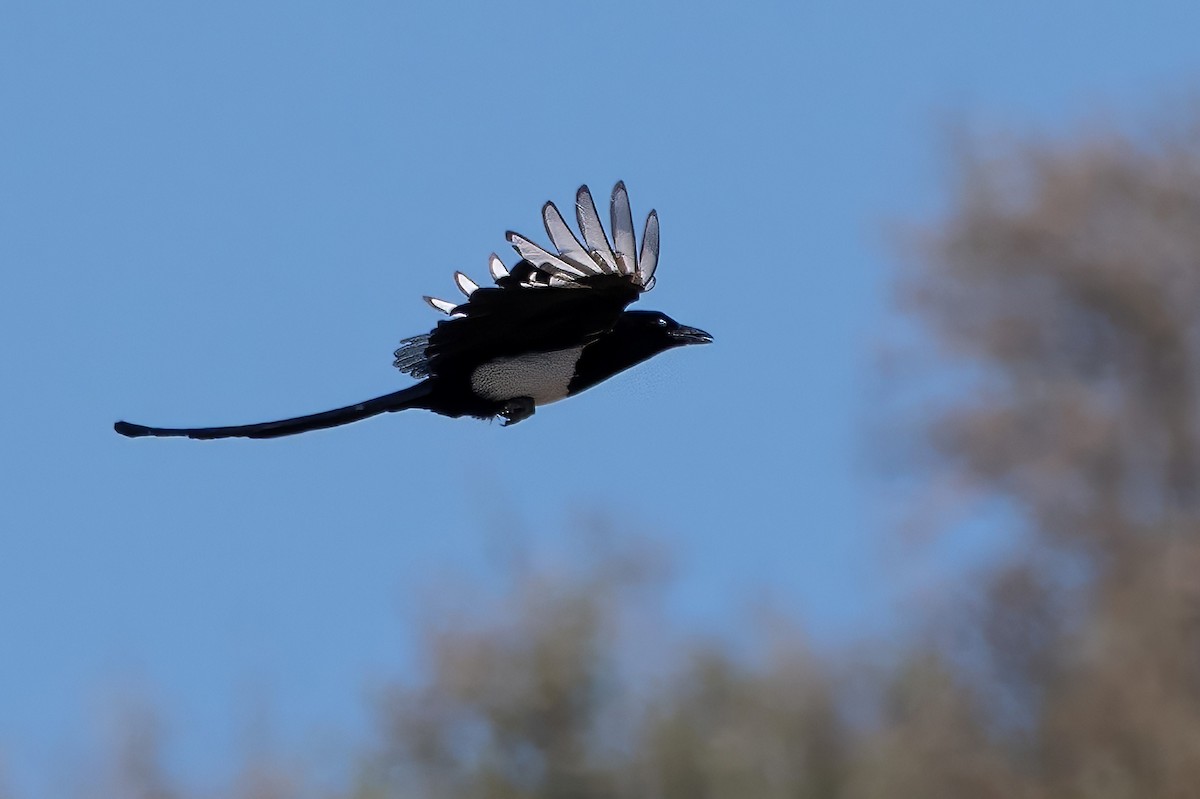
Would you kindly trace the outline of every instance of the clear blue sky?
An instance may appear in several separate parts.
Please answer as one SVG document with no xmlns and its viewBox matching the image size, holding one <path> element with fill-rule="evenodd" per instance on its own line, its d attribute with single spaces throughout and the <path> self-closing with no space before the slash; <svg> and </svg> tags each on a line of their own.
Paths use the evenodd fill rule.
<svg viewBox="0 0 1200 799">
<path fill-rule="evenodd" d="M 941 197 L 940 122 L 953 115 L 1018 129 L 1058 130 L 1087 115 L 1151 110 L 1193 86 L 1200 66 L 1198 3 L 1031 2 L 1004 3 L 436 3 L 8 3 L 0 9 L 0 452 L 0 753 L 13 786 L 34 797 L 63 788 L 57 764 L 93 749 L 113 700 L 131 685 L 163 706 L 185 774 L 232 768 L 247 695 L 264 696 L 284 748 L 322 729 L 362 733 L 366 686 L 405 669 L 413 608 L 440 573 L 488 574 L 500 543 L 518 529 L 535 551 L 552 550 L 581 510 L 652 532 L 678 555 L 680 581 L 670 600 L 682 624 L 727 631 L 751 598 L 774 596 L 826 641 L 877 625 L 890 611 L 870 475 L 871 361 L 890 269 L 881 223 L 931 213 Z M 627 181 L 637 217 L 657 207 L 664 235 L 658 286 L 643 302 L 714 333 L 716 345 L 672 353 L 513 428 L 414 412 L 278 442 L 125 440 L 110 430 L 115 418 L 162 424 L 239 423 L 315 411 L 391 391 L 407 383 L 389 364 L 395 343 L 437 321 L 419 295 L 451 293 L 455 268 L 481 279 L 509 227 L 542 238 L 538 208 L 548 198 L 567 204 L 582 181 L 605 194 L 617 178 Z"/>
</svg>

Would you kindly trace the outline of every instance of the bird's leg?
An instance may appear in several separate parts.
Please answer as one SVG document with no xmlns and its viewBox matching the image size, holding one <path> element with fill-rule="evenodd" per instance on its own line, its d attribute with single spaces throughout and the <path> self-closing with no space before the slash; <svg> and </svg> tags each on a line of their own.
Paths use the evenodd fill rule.
<svg viewBox="0 0 1200 799">
<path fill-rule="evenodd" d="M 535 403 L 532 397 L 524 396 L 510 399 L 506 402 L 499 414 L 505 419 L 503 426 L 513 425 L 535 414 Z"/>
</svg>

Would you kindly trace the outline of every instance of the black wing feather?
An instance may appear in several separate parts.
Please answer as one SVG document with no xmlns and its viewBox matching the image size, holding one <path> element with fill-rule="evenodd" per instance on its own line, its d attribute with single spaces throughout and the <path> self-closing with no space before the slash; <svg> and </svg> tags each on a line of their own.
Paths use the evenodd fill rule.
<svg viewBox="0 0 1200 799">
<path fill-rule="evenodd" d="M 623 310 L 639 296 L 638 288 L 626 278 L 613 275 L 598 275 L 580 279 L 577 287 L 501 288 L 482 288 L 473 292 L 468 301 L 455 308 L 456 317 L 440 322 L 430 334 L 424 348 L 425 370 L 431 375 L 469 370 L 487 361 L 537 352 L 547 352 L 585 344 L 612 329 Z"/>
</svg>

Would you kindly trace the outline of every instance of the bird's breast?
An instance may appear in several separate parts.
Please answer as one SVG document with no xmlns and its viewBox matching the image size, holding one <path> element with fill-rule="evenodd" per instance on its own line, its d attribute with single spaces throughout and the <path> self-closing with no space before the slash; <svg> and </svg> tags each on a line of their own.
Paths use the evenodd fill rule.
<svg viewBox="0 0 1200 799">
<path fill-rule="evenodd" d="M 542 353 L 534 353 L 491 361 L 476 368 L 471 377 L 471 389 L 486 400 L 505 401 L 518 397 L 531 397 L 537 405 L 543 405 L 565 398 L 583 348 L 583 346 Z"/>
</svg>

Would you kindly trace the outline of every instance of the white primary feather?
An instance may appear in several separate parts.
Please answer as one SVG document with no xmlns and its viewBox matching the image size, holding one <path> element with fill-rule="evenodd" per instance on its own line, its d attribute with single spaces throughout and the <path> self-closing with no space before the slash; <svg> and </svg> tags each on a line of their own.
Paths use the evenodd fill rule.
<svg viewBox="0 0 1200 799">
<path fill-rule="evenodd" d="M 587 274 L 602 274 L 601 268 L 581 244 L 570 229 L 555 205 L 551 202 L 547 202 L 543 207 L 543 219 L 545 228 L 551 241 L 563 259 L 577 266 Z"/>
<path fill-rule="evenodd" d="M 509 271 L 496 253 L 492 253 L 489 257 L 489 271 L 494 281 L 498 282 L 509 275 Z"/>
<path fill-rule="evenodd" d="M 556 255 L 550 253 L 517 233 L 510 231 L 506 235 L 507 239 L 522 258 L 528 261 L 537 267 L 552 274 L 557 274 L 569 277 L 582 277 L 587 274 L 582 268 L 571 264 Z"/>
<path fill-rule="evenodd" d="M 646 291 L 650 290 L 653 285 L 654 274 L 659 258 L 659 222 L 656 211 L 652 210 L 647 217 L 642 240 L 641 254 L 638 264 L 638 272 L 641 283 Z"/>
<path fill-rule="evenodd" d="M 457 306 L 455 303 L 440 299 L 428 296 L 423 296 L 425 301 L 436 310 L 452 316 L 453 311 Z"/>
<path fill-rule="evenodd" d="M 480 287 L 477 284 L 460 271 L 454 272 L 454 280 L 460 291 L 469 298 L 472 293 Z"/>
<path fill-rule="evenodd" d="M 622 274 L 631 275 L 637 274 L 637 257 L 636 242 L 628 194 L 623 181 L 619 181 L 614 187 L 611 198 L 610 213 L 613 235 L 613 243 L 618 265 Z"/>
<path fill-rule="evenodd" d="M 604 272 L 617 273 L 616 260 L 609 243 L 589 189 L 585 184 L 578 189 L 576 197 L 576 207 L 577 219 L 581 232 L 593 258 Z"/>
</svg>

